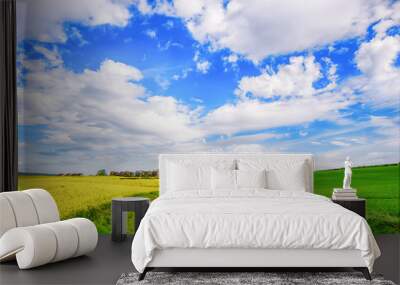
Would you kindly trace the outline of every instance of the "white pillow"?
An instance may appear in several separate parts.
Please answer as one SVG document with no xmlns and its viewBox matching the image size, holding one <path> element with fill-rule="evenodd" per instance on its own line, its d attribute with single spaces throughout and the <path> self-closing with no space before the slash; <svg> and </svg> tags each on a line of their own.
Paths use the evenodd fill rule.
<svg viewBox="0 0 400 285">
<path fill-rule="evenodd" d="M 194 190 L 211 189 L 211 167 L 204 166 L 188 165 L 179 164 L 171 162 L 168 165 L 168 170 L 167 189 L 172 192 L 179 191 L 187 191 Z"/>
<path fill-rule="evenodd" d="M 237 179 L 237 187 L 238 189 L 243 188 L 267 188 L 267 172 L 265 169 L 259 170 L 254 169 L 256 170 L 238 170 L 236 171 Z"/>
<path fill-rule="evenodd" d="M 166 163 L 166 187 L 167 191 L 181 191 L 200 190 L 211 191 L 211 168 L 222 169 L 235 169 L 236 161 L 232 159 L 220 159 L 210 160 L 209 158 L 199 159 L 191 159 L 179 159 L 171 160 Z"/>
<path fill-rule="evenodd" d="M 211 185 L 212 190 L 227 190 L 231 191 L 236 189 L 236 171 L 231 169 L 220 169 L 212 168 L 211 171 L 211 181 L 212 187 Z"/>
<path fill-rule="evenodd" d="M 266 160 L 262 159 L 240 159 L 238 162 L 238 168 L 241 170 L 258 170 L 267 169 L 267 188 L 273 190 L 306 191 L 308 183 L 306 175 L 306 165 L 304 160 L 280 159 L 270 159 Z"/>
</svg>

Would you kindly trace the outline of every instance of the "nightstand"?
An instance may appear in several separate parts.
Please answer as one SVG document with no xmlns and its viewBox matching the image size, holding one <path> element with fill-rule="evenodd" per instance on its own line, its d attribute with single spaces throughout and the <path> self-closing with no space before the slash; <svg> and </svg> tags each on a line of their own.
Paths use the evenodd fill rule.
<svg viewBox="0 0 400 285">
<path fill-rule="evenodd" d="M 150 203 L 150 199 L 142 197 L 127 197 L 123 198 L 112 198 L 112 241 L 121 241 L 125 240 L 126 236 L 127 218 L 127 212 L 131 211 L 135 212 L 135 227 L 137 231 L 137 229 L 148 208 Z"/>
<path fill-rule="evenodd" d="M 348 200 L 334 200 L 332 199 L 333 202 L 342 206 L 343 207 L 356 213 L 364 218 L 365 218 L 366 210 L 366 200 L 361 198 L 354 198 L 356 199 Z"/>
</svg>

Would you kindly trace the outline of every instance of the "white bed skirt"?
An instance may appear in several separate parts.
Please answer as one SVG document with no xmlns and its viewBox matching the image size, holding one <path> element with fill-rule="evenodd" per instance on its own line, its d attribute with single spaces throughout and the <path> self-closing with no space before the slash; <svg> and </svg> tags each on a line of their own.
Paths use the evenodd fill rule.
<svg viewBox="0 0 400 285">
<path fill-rule="evenodd" d="M 184 249 L 178 248 L 170 248 L 172 249 L 155 250 L 153 259 L 146 267 L 366 267 L 365 261 L 362 259 L 360 250 L 340 250 L 318 249 L 198 249 L 188 248 Z"/>
</svg>

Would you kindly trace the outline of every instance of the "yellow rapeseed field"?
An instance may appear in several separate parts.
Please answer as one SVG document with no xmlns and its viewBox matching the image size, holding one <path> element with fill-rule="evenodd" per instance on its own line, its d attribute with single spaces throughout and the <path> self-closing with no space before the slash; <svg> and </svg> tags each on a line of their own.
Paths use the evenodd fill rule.
<svg viewBox="0 0 400 285">
<path fill-rule="evenodd" d="M 157 179 L 137 179 L 131 178 L 127 179 L 114 176 L 23 176 L 19 176 L 19 189 L 22 190 L 30 188 L 42 188 L 50 192 L 57 204 L 62 218 L 66 218 L 75 216 L 77 212 L 87 211 L 92 208 L 96 208 L 105 204 L 110 204 L 112 197 L 135 196 L 145 194 L 149 194 L 154 195 L 154 191 L 158 193 L 159 184 Z"/>
</svg>

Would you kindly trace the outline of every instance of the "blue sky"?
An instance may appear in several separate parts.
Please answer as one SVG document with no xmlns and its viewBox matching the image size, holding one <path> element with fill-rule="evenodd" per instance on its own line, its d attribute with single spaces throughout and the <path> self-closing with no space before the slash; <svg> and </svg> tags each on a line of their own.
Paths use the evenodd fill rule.
<svg viewBox="0 0 400 285">
<path fill-rule="evenodd" d="M 18 5 L 18 39 L 20 171 L 53 173 L 66 172 L 93 173 L 102 168 L 109 170 L 128 170 L 157 168 L 157 154 L 169 152 L 298 152 L 315 154 L 318 168 L 340 167 L 346 155 L 350 155 L 356 165 L 399 162 L 400 32 L 400 4 L 392 1 L 313 1 L 305 3 L 286 1 L 203 0 L 199 1 L 91 0 L 56 1 L 46 0 L 30 1 L 19 0 Z"/>
</svg>

